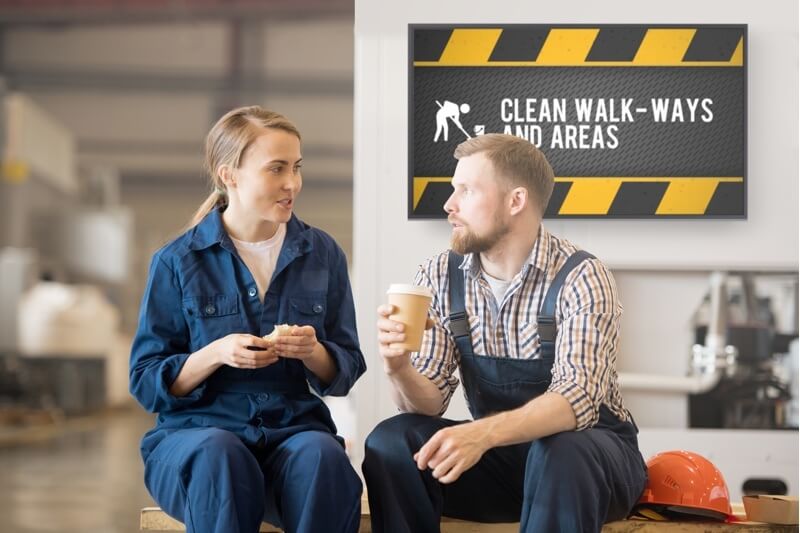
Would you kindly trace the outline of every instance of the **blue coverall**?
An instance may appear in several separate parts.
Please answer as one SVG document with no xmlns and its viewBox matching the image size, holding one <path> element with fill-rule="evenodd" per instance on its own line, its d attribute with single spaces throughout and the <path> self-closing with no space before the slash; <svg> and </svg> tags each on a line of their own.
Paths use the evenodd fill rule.
<svg viewBox="0 0 800 533">
<path fill-rule="evenodd" d="M 261 303 L 256 283 L 225 231 L 219 210 L 214 210 L 197 225 L 156 252 L 152 260 L 130 361 L 130 391 L 146 410 L 158 413 L 157 424 L 142 440 L 141 451 L 145 466 L 145 484 L 156 502 L 171 516 L 185 523 L 189 532 L 256 532 L 262 519 L 291 532 L 357 532 L 360 519 L 361 480 L 351 466 L 326 405 L 308 389 L 310 385 L 318 395 L 345 396 L 366 367 L 358 342 L 354 307 L 345 256 L 331 237 L 291 216 L 272 280 Z M 168 391 L 190 354 L 231 333 L 268 334 L 276 324 L 313 325 L 317 337 L 334 359 L 338 372 L 332 383 L 324 384 L 297 359 L 282 358 L 268 367 L 252 370 L 222 366 L 194 390 L 181 398 Z"/>
</svg>

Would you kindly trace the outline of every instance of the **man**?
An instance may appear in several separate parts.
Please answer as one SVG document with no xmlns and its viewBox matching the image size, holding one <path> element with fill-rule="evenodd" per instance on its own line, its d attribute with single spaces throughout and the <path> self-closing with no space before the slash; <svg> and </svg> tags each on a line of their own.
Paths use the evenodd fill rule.
<svg viewBox="0 0 800 533">
<path fill-rule="evenodd" d="M 404 340 L 403 325 L 388 319 L 392 306 L 379 307 L 378 334 L 381 353 L 395 403 L 403 413 L 380 423 L 367 439 L 363 470 L 367 484 L 373 532 L 438 532 L 441 515 L 482 522 L 521 522 L 521 532 L 600 531 L 604 522 L 625 517 L 640 496 L 646 480 L 646 467 L 638 450 L 636 427 L 620 396 L 615 367 L 621 309 L 612 275 L 598 259 L 549 233 L 540 224 L 554 186 L 554 173 L 542 153 L 527 141 L 510 135 L 490 134 L 471 139 L 458 146 L 454 154 L 459 161 L 452 181 L 454 192 L 444 206 L 452 227 L 452 251 L 435 256 L 420 267 L 415 282 L 434 291 L 427 330 L 419 354 L 390 348 L 390 344 Z M 457 368 L 474 421 L 458 422 L 441 418 L 458 383 Z"/>
</svg>

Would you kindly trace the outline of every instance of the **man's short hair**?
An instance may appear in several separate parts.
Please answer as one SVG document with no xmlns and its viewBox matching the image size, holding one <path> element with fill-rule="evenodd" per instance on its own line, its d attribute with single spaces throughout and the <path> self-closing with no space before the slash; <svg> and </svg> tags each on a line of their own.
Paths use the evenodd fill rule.
<svg viewBox="0 0 800 533">
<path fill-rule="evenodd" d="M 491 162 L 499 178 L 512 188 L 521 186 L 527 189 L 532 202 L 539 208 L 539 213 L 543 217 L 554 187 L 554 171 L 542 152 L 527 140 L 512 135 L 495 133 L 476 136 L 458 145 L 454 153 L 456 160 L 478 153 L 484 153 Z"/>
</svg>

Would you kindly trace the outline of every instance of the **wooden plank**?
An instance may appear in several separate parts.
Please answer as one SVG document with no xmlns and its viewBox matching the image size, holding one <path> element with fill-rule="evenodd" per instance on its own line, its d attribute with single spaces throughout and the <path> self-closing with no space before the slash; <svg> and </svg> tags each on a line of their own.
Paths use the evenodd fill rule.
<svg viewBox="0 0 800 533">
<path fill-rule="evenodd" d="M 656 522 L 641 520 L 625 520 L 608 523 L 603 528 L 603 533 L 770 533 L 782 533 L 797 532 L 799 527 L 747 522 L 733 523 L 701 522 Z M 516 533 L 519 529 L 519 523 L 486 524 L 464 521 L 443 516 L 441 524 L 441 533 Z M 183 524 L 171 518 L 158 507 L 147 507 L 141 510 L 140 521 L 140 531 L 185 531 Z M 359 533 L 371 533 L 368 504 L 363 500 Z M 263 533 L 282 533 L 281 529 L 264 522 L 259 531 Z"/>
<path fill-rule="evenodd" d="M 169 516 L 158 507 L 147 507 L 142 509 L 140 516 L 140 531 L 185 531 L 185 525 Z M 280 529 L 267 523 L 262 523 L 259 532 L 268 533 L 281 533 Z"/>
<path fill-rule="evenodd" d="M 158 507 L 144 507 L 140 514 L 140 531 L 159 531 L 163 532 L 174 531 L 185 531 L 185 525 L 169 516 Z M 282 533 L 282 529 L 265 522 L 260 525 L 259 533 Z M 369 515 L 362 513 L 361 522 L 359 531 L 367 533 L 371 531 L 369 520 Z"/>
<path fill-rule="evenodd" d="M 625 520 L 605 524 L 602 530 L 603 533 L 734 533 L 782 533 L 797 532 L 797 526 L 788 526 L 748 522 L 732 523 L 706 522 L 655 522 L 643 520 Z"/>
</svg>

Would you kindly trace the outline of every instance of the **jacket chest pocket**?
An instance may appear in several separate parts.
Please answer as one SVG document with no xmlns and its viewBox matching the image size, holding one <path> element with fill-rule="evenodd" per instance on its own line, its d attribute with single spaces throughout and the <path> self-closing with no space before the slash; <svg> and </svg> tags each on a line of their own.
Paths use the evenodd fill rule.
<svg viewBox="0 0 800 533">
<path fill-rule="evenodd" d="M 232 333 L 245 333 L 239 310 L 239 301 L 238 294 L 217 294 L 215 295 L 200 295 L 187 297 L 182 300 L 184 314 L 190 327 L 192 346 L 195 350 L 203 347 L 213 341 Z"/>
<path fill-rule="evenodd" d="M 289 304 L 288 322 L 292 325 L 304 326 L 309 325 L 314 327 L 317 338 L 324 339 L 325 337 L 324 325 L 326 313 L 326 303 L 324 299 L 320 298 L 290 298 Z"/>
</svg>

